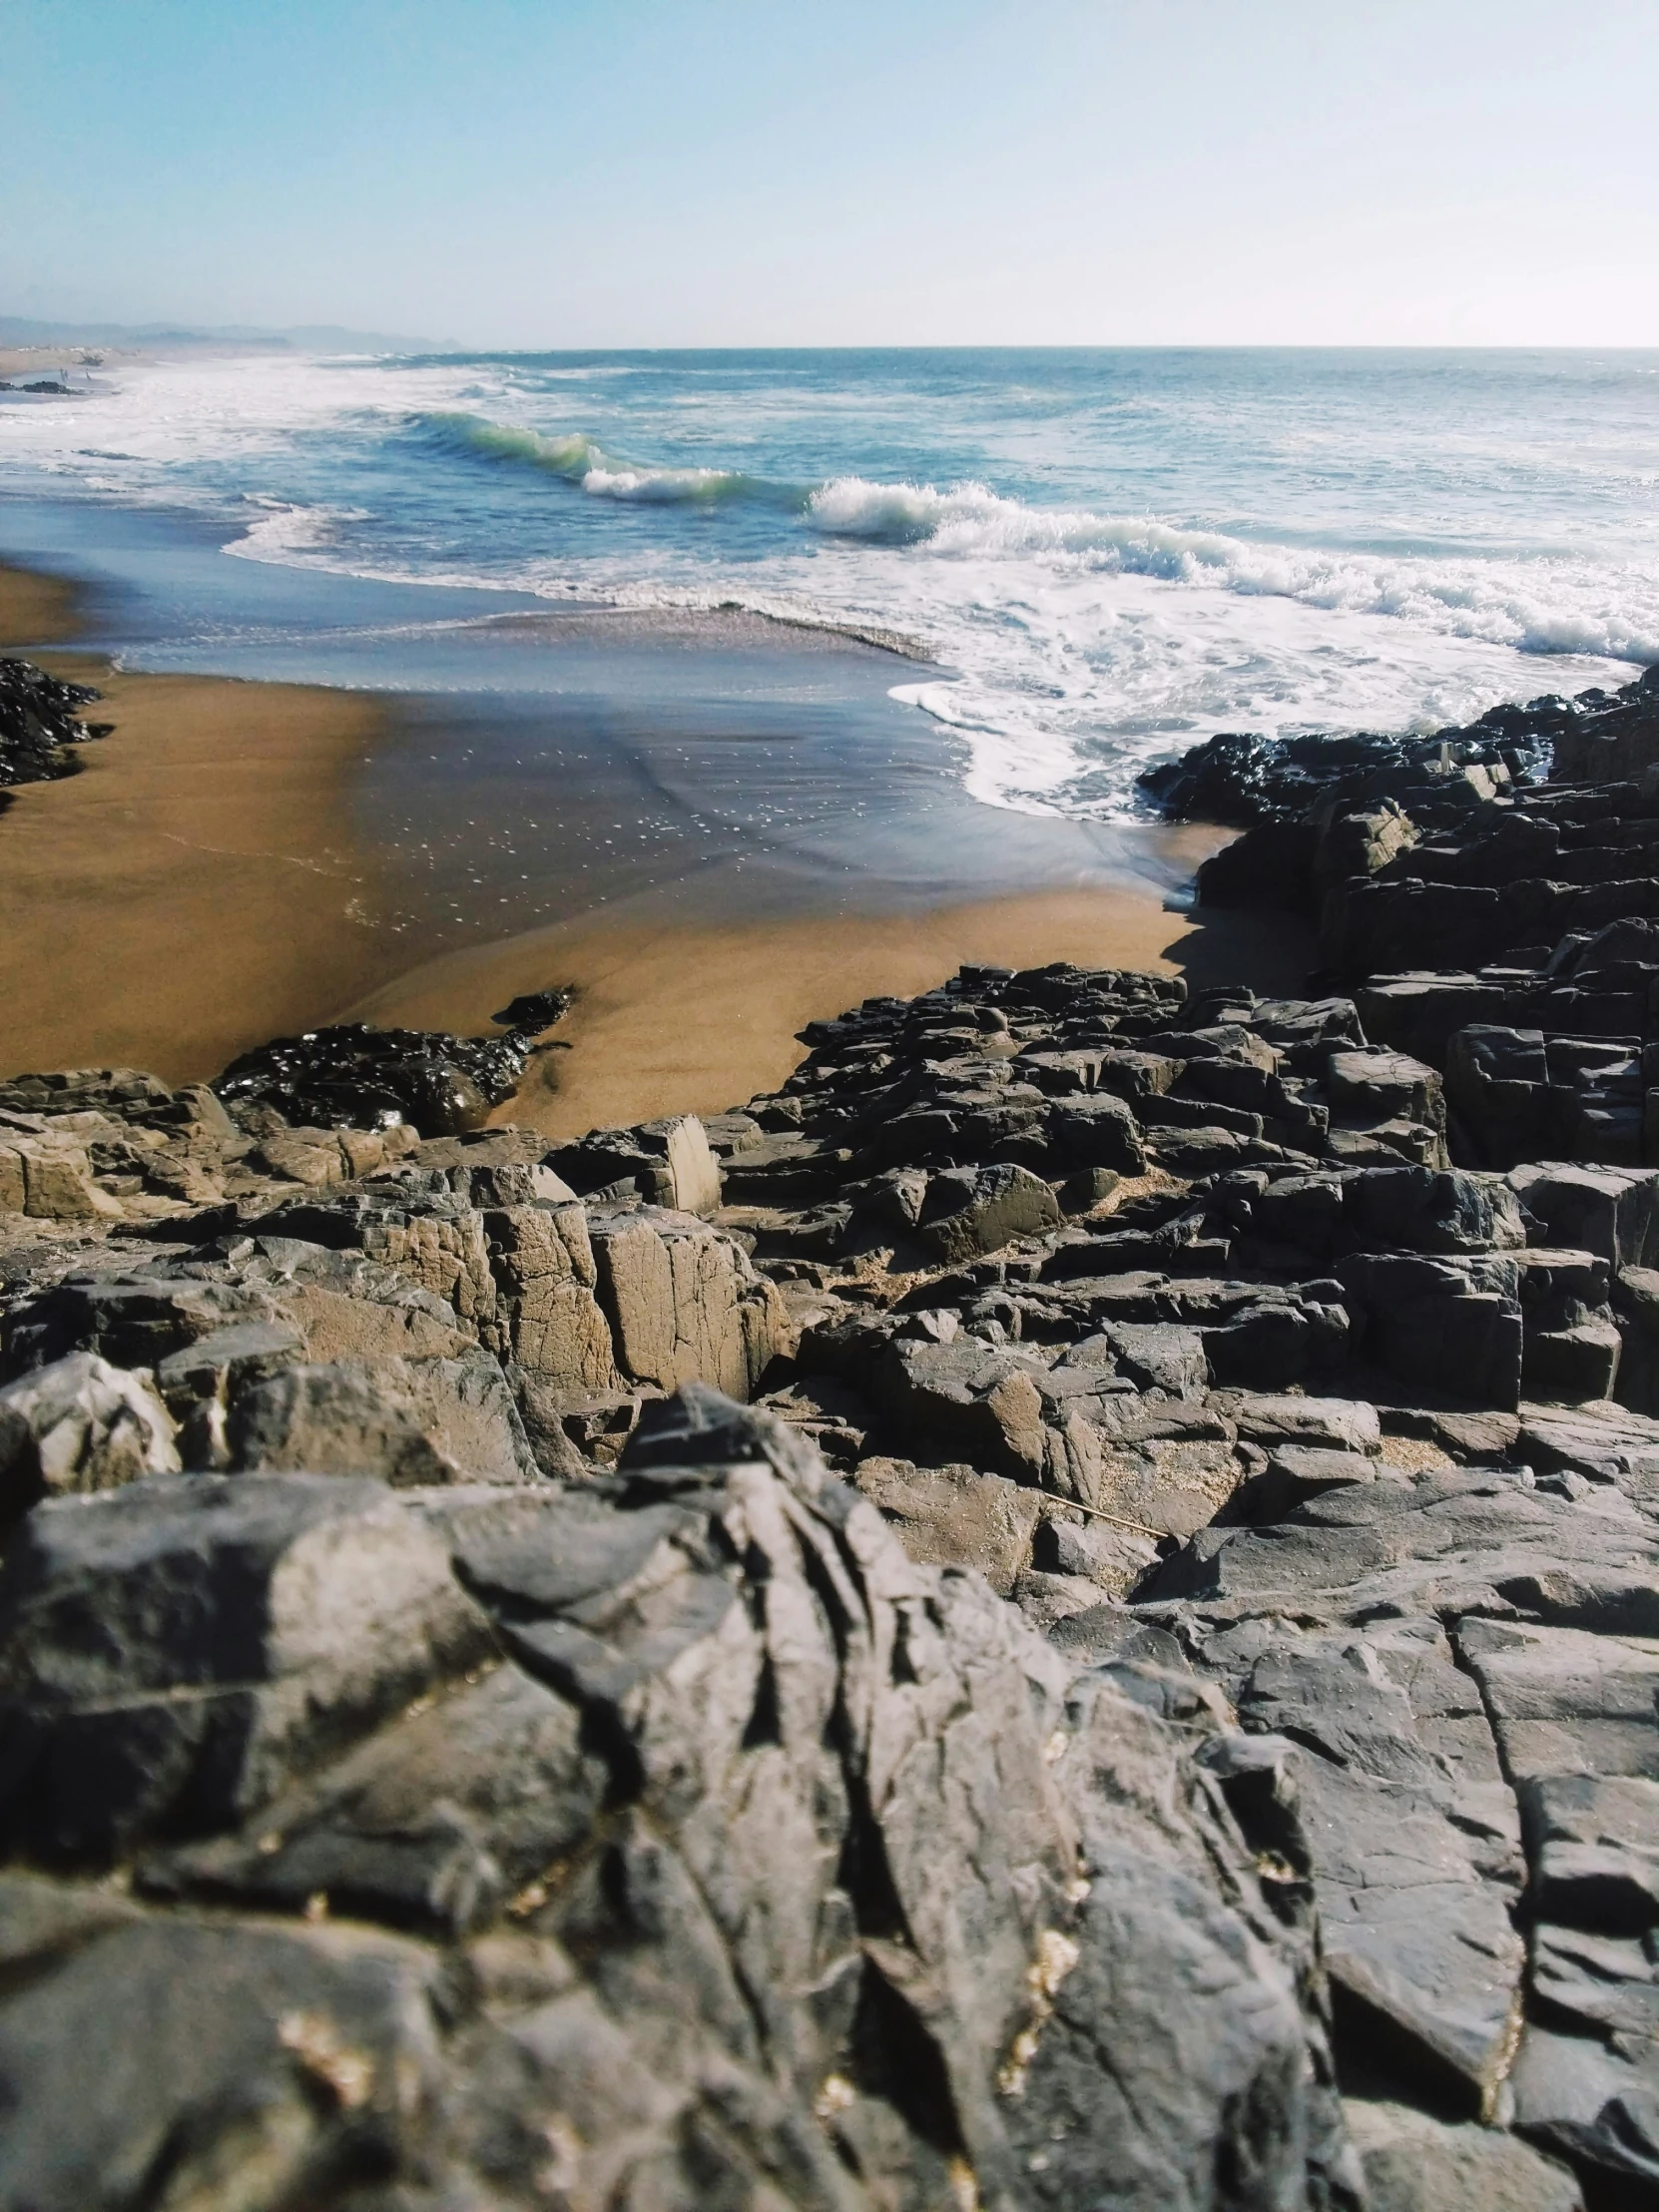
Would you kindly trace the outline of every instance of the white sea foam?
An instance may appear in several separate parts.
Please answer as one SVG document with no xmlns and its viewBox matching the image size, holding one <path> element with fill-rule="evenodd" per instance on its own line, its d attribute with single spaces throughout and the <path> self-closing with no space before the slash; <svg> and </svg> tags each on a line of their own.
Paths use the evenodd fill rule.
<svg viewBox="0 0 1659 2212">
<path fill-rule="evenodd" d="M 828 535 L 883 541 L 946 556 L 1010 559 L 1045 555 L 1057 569 L 1071 563 L 1105 574 L 1133 575 L 1254 596 L 1291 598 L 1320 609 L 1401 618 L 1530 653 L 1588 654 L 1645 665 L 1659 659 L 1659 596 L 1650 573 L 1618 570 L 1596 579 L 1586 605 L 1583 578 L 1566 573 L 1567 564 L 1451 560 L 1265 544 L 1215 532 L 1182 529 L 1150 518 L 1103 517 L 1086 511 L 1039 509 L 968 483 L 943 492 L 929 485 L 876 483 L 843 477 L 819 488 L 810 500 L 810 520 Z"/>
<path fill-rule="evenodd" d="M 247 524 L 244 536 L 225 545 L 226 553 L 284 565 L 291 555 L 327 548 L 334 542 L 342 525 L 369 520 L 367 510 L 283 502 L 263 495 L 249 494 L 247 504 L 261 511 Z"/>
</svg>

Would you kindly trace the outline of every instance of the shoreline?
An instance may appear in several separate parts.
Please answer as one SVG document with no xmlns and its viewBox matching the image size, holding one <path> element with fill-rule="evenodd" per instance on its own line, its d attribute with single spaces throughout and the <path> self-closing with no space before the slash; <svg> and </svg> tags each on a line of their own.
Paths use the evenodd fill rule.
<svg viewBox="0 0 1659 2212">
<path fill-rule="evenodd" d="M 674 1111 L 717 1110 L 783 1079 L 802 1056 L 795 1032 L 862 996 L 923 990 L 969 958 L 1032 966 L 1049 961 L 1239 975 L 1268 991 L 1295 989 L 1309 961 L 1310 935 L 1300 924 L 1232 915 L 1196 924 L 1152 877 L 1043 883 L 976 896 L 970 857 L 949 889 L 917 898 L 872 881 L 866 896 L 782 868 L 758 910 L 741 878 L 647 880 L 637 894 L 554 921 L 460 946 L 431 917 L 404 910 L 394 851 L 378 851 L 359 824 L 361 786 L 393 775 L 423 717 L 443 721 L 442 699 L 220 676 L 117 672 L 72 650 L 81 632 L 72 582 L 0 567 L 0 632 L 63 673 L 98 683 L 115 735 L 85 749 L 79 776 L 19 790 L 4 828 L 9 863 L 0 892 L 0 999 L 8 1006 L 2 1074 L 93 1063 L 139 1065 L 174 1082 L 212 1077 L 239 1052 L 270 1037 L 348 1018 L 489 1035 L 492 1011 L 518 992 L 573 982 L 581 993 L 552 1050 L 535 1058 L 518 1099 L 498 1110 L 557 1136 Z M 1164 875 L 1189 873 L 1234 832 L 1189 828 L 1151 832 L 1147 855 Z M 560 819 L 589 800 L 574 786 L 560 798 Z"/>
</svg>

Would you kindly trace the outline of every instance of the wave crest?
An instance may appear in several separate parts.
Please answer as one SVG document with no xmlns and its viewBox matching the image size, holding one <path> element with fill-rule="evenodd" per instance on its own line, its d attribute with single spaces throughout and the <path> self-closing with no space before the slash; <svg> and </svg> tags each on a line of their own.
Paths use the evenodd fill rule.
<svg viewBox="0 0 1659 2212">
<path fill-rule="evenodd" d="M 1565 607 L 1551 591 L 1560 580 L 1549 560 L 1521 564 L 1353 550 L 1306 549 L 1167 524 L 1148 517 L 1105 517 L 1086 510 L 1035 508 L 970 481 L 949 489 L 842 476 L 812 493 L 806 519 L 825 536 L 921 548 L 932 554 L 990 561 L 1048 557 L 1051 565 L 1292 600 L 1316 610 L 1393 617 L 1438 631 L 1539 655 L 1592 655 L 1645 665 L 1659 659 L 1659 629 L 1630 618 L 1619 572 L 1608 570 L 1597 603 Z"/>
<path fill-rule="evenodd" d="M 472 414 L 455 412 L 420 415 L 414 421 L 427 444 L 454 455 L 542 470 L 572 484 L 592 496 L 641 503 L 712 503 L 744 493 L 750 481 L 740 473 L 710 468 L 652 468 L 631 465 L 607 453 L 597 441 L 579 432 L 553 436 Z"/>
</svg>

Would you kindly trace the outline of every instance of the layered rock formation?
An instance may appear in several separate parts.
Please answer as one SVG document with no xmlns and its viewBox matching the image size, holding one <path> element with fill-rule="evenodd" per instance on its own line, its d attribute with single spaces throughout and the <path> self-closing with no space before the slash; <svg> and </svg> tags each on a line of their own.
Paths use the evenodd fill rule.
<svg viewBox="0 0 1659 2212">
<path fill-rule="evenodd" d="M 294 1127 L 267 1100 L 108 1071 L 16 1080 L 0 1091 L 0 2206 L 398 2207 L 1285 2208 L 1627 2207 L 1659 2201 L 1659 1167 L 1644 1135 L 1648 980 L 1638 953 L 1429 973 L 1364 972 L 1366 895 L 1477 880 L 1553 825 L 1559 854 L 1640 847 L 1641 789 L 1527 784 L 1435 752 L 1294 829 L 1334 903 L 1321 995 L 1272 1001 L 1119 971 L 966 969 L 935 991 L 816 1024 L 790 1081 L 742 1111 L 547 1141 L 513 1128 L 438 1135 L 379 1111 Z M 1533 1023 L 1489 1018 L 1485 990 L 1532 992 Z"/>
</svg>

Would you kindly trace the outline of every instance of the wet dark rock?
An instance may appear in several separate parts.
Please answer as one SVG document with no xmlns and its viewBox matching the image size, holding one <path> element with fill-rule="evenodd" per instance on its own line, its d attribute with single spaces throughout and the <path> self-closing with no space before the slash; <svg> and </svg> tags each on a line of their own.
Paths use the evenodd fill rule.
<svg viewBox="0 0 1659 2212">
<path fill-rule="evenodd" d="M 570 986 L 553 986 L 541 991 L 518 994 L 502 1009 L 490 1017 L 496 1024 L 532 1036 L 539 1035 L 562 1019 L 574 1002 L 576 993 Z"/>
<path fill-rule="evenodd" d="M 427 1136 L 441 1136 L 478 1127 L 493 1107 L 511 1095 L 522 1077 L 529 1050 L 529 1035 L 517 1030 L 502 1038 L 467 1039 L 440 1032 L 377 1029 L 353 1022 L 273 1041 L 237 1058 L 214 1082 L 214 1091 L 229 1107 L 269 1106 L 289 1122 L 326 1128 L 338 1125 L 368 1129 L 405 1119 Z"/>
<path fill-rule="evenodd" d="M 81 764 L 76 749 L 89 740 L 108 735 L 109 725 L 88 725 L 78 711 L 101 696 L 94 688 L 55 680 L 36 666 L 14 658 L 0 658 L 0 809 L 9 804 L 3 793 L 19 785 L 64 778 L 77 772 Z"/>
</svg>

